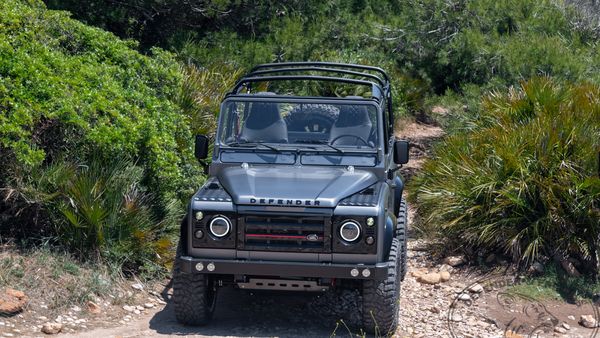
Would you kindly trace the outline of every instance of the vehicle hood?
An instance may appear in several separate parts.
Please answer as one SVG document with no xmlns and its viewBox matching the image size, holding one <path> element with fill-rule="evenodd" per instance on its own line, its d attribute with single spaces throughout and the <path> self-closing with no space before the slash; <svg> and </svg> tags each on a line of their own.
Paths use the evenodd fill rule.
<svg viewBox="0 0 600 338">
<path fill-rule="evenodd" d="M 340 200 L 364 189 L 377 182 L 377 179 L 373 173 L 361 170 L 349 170 L 345 167 L 335 168 L 282 166 L 272 167 L 259 166 L 246 168 L 238 167 L 224 168 L 217 176 L 221 184 L 230 195 L 235 203 L 239 205 L 260 205 L 310 207 L 335 207 Z"/>
</svg>

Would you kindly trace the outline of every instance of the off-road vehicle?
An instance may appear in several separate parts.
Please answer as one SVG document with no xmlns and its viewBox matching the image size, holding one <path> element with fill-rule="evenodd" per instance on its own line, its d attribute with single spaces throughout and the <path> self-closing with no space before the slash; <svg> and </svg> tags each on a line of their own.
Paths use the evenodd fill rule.
<svg viewBox="0 0 600 338">
<path fill-rule="evenodd" d="M 406 205 L 402 197 L 404 184 L 397 170 L 408 161 L 409 142 L 395 139 L 391 89 L 388 75 L 380 67 L 320 62 L 261 64 L 239 80 L 231 92 L 226 95 L 222 103 L 207 181 L 193 196 L 181 228 L 181 237 L 174 270 L 174 307 L 177 320 L 183 324 L 200 325 L 207 323 L 215 307 L 217 289 L 228 286 L 244 289 L 306 291 L 322 292 L 334 288 L 351 288 L 361 290 L 363 329 L 383 335 L 393 332 L 397 324 L 400 283 L 406 272 L 406 245 L 405 241 Z M 310 82 L 334 95 L 313 96 L 271 92 L 284 83 L 305 90 Z M 198 134 L 195 141 L 195 155 L 202 163 L 209 155 L 209 138 Z M 334 90 L 327 90 L 337 85 L 345 91 L 350 87 L 361 87 L 368 96 L 336 96 Z"/>
</svg>

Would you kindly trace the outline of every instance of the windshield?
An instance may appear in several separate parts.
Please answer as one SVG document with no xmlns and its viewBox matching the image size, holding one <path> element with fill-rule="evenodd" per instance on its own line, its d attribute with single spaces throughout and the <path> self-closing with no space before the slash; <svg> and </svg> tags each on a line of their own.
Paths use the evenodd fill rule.
<svg viewBox="0 0 600 338">
<path fill-rule="evenodd" d="M 362 104 L 328 103 L 325 104 L 309 103 L 243 101 L 227 101 L 223 108 L 218 134 L 220 143 L 234 147 L 255 146 L 273 150 L 278 144 L 310 147 L 339 152 L 355 149 L 373 149 L 378 147 L 377 108 L 372 104 Z"/>
</svg>

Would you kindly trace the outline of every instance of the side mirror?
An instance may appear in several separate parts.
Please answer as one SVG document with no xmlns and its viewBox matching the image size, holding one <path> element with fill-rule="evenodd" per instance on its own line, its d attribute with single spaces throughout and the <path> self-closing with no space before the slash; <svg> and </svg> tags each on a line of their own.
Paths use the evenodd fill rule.
<svg viewBox="0 0 600 338">
<path fill-rule="evenodd" d="M 201 135 L 196 135 L 195 140 L 195 157 L 200 161 L 206 159 L 208 155 L 209 140 L 207 136 Z"/>
<path fill-rule="evenodd" d="M 404 164 L 408 163 L 409 159 L 409 142 L 405 140 L 396 140 L 394 143 L 394 162 L 397 164 Z"/>
</svg>

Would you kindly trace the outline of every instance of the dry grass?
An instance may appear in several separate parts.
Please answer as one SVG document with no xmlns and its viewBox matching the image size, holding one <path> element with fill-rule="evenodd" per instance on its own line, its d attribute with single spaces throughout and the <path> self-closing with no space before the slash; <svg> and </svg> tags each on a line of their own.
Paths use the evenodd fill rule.
<svg viewBox="0 0 600 338">
<path fill-rule="evenodd" d="M 48 317 L 58 314 L 62 311 L 75 305 L 82 306 L 89 300 L 93 300 L 98 297 L 103 298 L 112 298 L 113 304 L 127 301 L 130 296 L 126 290 L 126 282 L 119 274 L 111 272 L 110 268 L 102 264 L 80 263 L 67 253 L 53 250 L 47 247 L 32 248 L 22 252 L 13 244 L 0 244 L 0 290 L 8 287 L 23 291 L 29 296 L 30 302 L 29 306 L 37 309 Z"/>
</svg>

